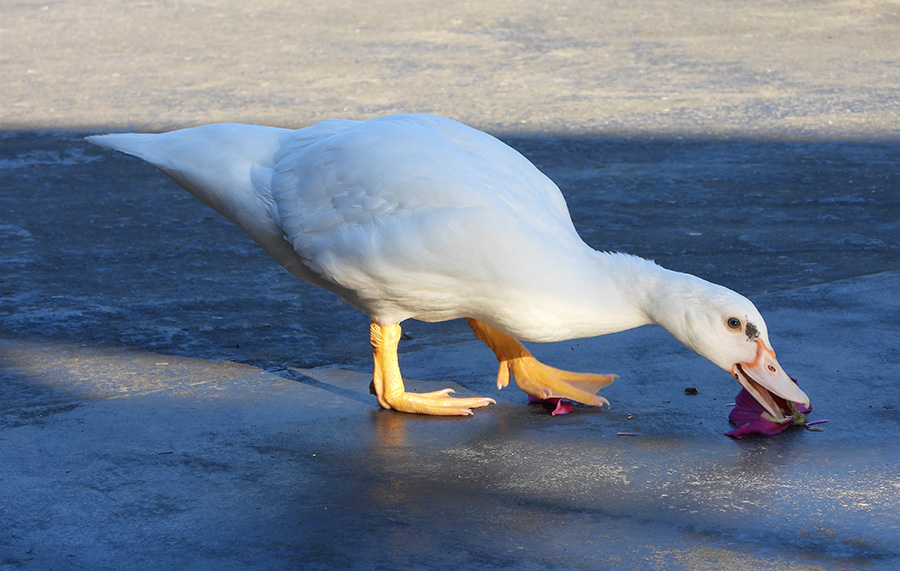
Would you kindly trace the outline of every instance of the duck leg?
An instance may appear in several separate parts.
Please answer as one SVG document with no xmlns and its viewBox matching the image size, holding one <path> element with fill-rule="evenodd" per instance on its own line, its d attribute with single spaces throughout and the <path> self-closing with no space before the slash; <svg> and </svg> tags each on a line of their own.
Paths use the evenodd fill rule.
<svg viewBox="0 0 900 571">
<path fill-rule="evenodd" d="M 557 397 L 571 399 L 585 404 L 597 406 L 608 405 L 607 399 L 596 395 L 597 391 L 613 382 L 618 375 L 609 375 L 571 372 L 558 369 L 545 365 L 535 359 L 520 342 L 475 319 L 465 318 L 467 322 L 478 338 L 488 345 L 494 352 L 499 362 L 497 381 L 498 390 L 508 385 L 511 373 L 521 390 L 536 398 L 545 399 Z"/>
<path fill-rule="evenodd" d="M 374 370 L 372 388 L 380 405 L 384 408 L 404 412 L 434 415 L 473 415 L 470 409 L 496 403 L 492 398 L 455 398 L 448 395 L 454 391 L 449 389 L 427 393 L 409 393 L 405 390 L 398 363 L 397 348 L 401 333 L 400 324 L 382 325 L 373 321 L 370 326 L 370 340 L 373 348 Z"/>
</svg>

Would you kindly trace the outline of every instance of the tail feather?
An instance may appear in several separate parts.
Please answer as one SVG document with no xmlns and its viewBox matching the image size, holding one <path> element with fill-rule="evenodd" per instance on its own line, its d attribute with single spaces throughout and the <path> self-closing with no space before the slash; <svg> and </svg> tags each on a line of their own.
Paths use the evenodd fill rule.
<svg viewBox="0 0 900 571">
<path fill-rule="evenodd" d="M 294 264 L 295 254 L 283 237 L 283 232 L 269 212 L 264 201 L 254 190 L 253 173 L 271 167 L 284 138 L 293 131 L 278 128 L 233 124 L 216 124 L 157 134 L 128 133 L 90 136 L 86 140 L 93 144 L 117 150 L 142 159 L 157 167 L 204 203 L 237 224 L 283 265 Z"/>
<path fill-rule="evenodd" d="M 285 149 L 294 149 L 308 145 L 352 124 L 348 121 L 330 121 L 299 131 L 270 127 L 235 124 L 214 124 L 157 134 L 126 133 L 89 136 L 87 142 L 135 156 L 154 165 L 204 203 L 237 224 L 293 275 L 311 283 L 322 285 L 322 279 L 306 268 L 287 240 L 275 213 L 270 210 L 272 199 L 268 181 L 276 161 L 283 160 Z"/>
<path fill-rule="evenodd" d="M 91 143 L 103 147 L 120 151 L 127 154 L 141 158 L 154 165 L 157 163 L 153 159 L 153 147 L 159 145 L 153 142 L 160 136 L 156 134 L 134 133 L 119 133 L 117 134 L 106 134 L 89 136 L 85 139 Z"/>
<path fill-rule="evenodd" d="M 251 173 L 254 167 L 271 167 L 284 138 L 291 130 L 268 127 L 234 124 L 215 124 L 157 134 L 130 133 L 89 136 L 88 142 L 141 158 L 160 169 L 204 203 L 241 226 L 245 226 L 244 217 L 251 201 L 255 201 Z"/>
</svg>

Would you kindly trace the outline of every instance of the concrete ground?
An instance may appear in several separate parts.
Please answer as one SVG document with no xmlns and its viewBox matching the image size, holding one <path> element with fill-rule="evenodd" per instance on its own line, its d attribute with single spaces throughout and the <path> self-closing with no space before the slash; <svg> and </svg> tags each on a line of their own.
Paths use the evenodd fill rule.
<svg viewBox="0 0 900 571">
<path fill-rule="evenodd" d="M 900 6 L 895 2 L 755 3 L 667 1 L 454 4 L 441 2 L 233 2 L 24 2 L 0 6 L 0 454 L 0 569 L 720 569 L 883 570 L 900 568 L 900 352 L 900 100 Z M 621 375 L 605 392 L 612 406 L 552 417 L 514 388 L 495 390 L 493 356 L 462 323 L 406 323 L 400 363 L 412 387 L 491 396 L 499 402 L 467 419 L 424 418 L 380 410 L 368 390 L 370 360 L 366 317 L 285 273 L 245 236 L 143 162 L 83 144 L 82 135 L 113 129 L 159 129 L 228 119 L 300 127 L 328 117 L 361 118 L 400 111 L 436 112 L 483 128 L 518 148 L 561 185 L 580 233 L 593 247 L 634 252 L 750 295 L 766 317 L 779 360 L 810 396 L 820 432 L 797 427 L 773 438 L 736 441 L 722 435 L 738 384 L 655 327 L 532 348 L 541 359 L 556 366 Z"/>
</svg>

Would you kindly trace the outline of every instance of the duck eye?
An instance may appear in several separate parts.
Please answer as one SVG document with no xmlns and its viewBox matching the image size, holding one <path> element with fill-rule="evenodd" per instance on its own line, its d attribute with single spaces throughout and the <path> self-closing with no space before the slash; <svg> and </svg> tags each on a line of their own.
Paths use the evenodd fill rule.
<svg viewBox="0 0 900 571">
<path fill-rule="evenodd" d="M 727 318 L 727 324 L 728 328 L 735 331 L 739 331 L 742 326 L 741 320 L 735 317 Z"/>
</svg>

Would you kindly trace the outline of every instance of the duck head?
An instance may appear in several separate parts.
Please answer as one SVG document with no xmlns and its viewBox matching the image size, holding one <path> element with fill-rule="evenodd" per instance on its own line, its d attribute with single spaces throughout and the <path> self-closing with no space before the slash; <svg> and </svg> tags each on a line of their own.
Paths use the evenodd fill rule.
<svg viewBox="0 0 900 571">
<path fill-rule="evenodd" d="M 703 281 L 701 287 L 697 287 L 680 306 L 677 315 L 669 325 L 660 323 L 687 346 L 731 374 L 776 421 L 785 417 L 771 395 L 776 395 L 786 400 L 808 406 L 809 398 L 783 370 L 769 341 L 766 324 L 756 307 L 746 298 L 726 288 Z"/>
</svg>

